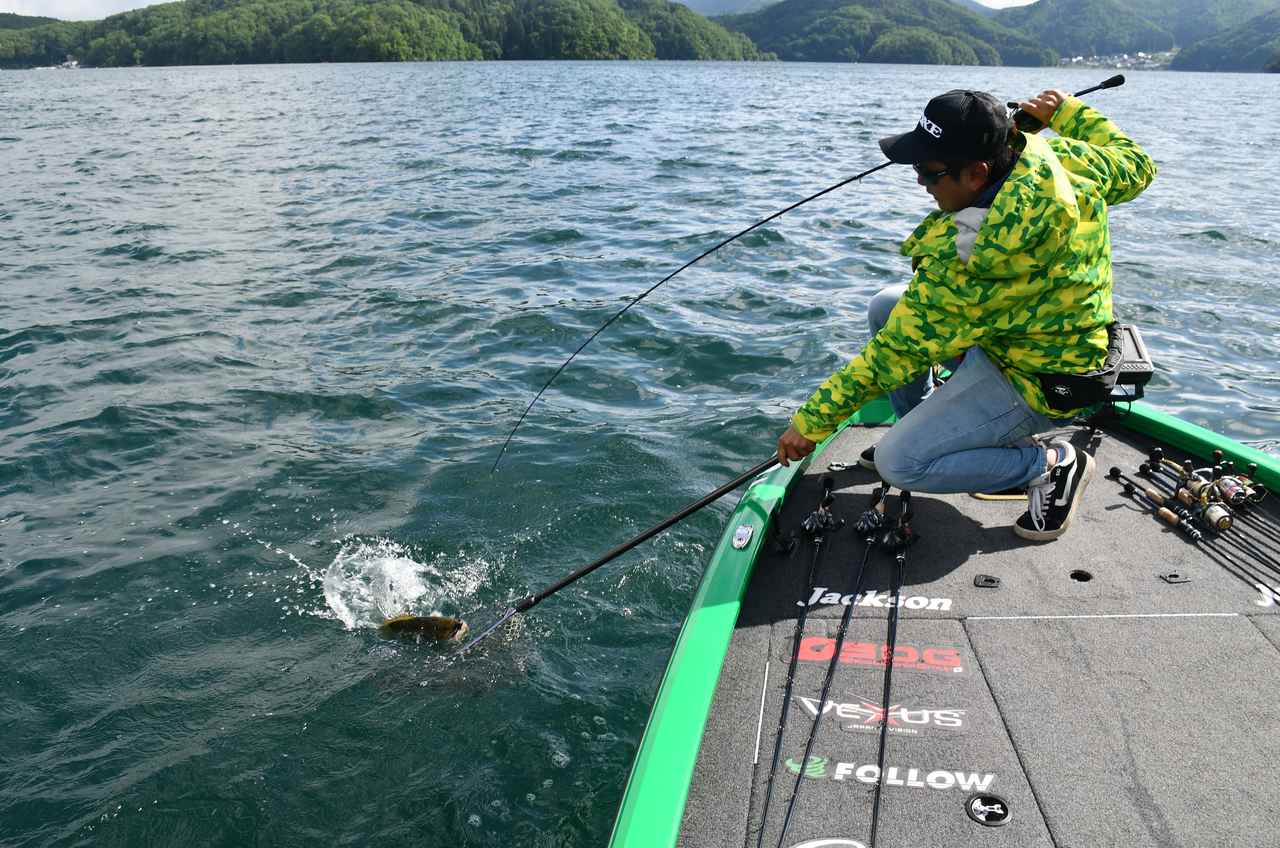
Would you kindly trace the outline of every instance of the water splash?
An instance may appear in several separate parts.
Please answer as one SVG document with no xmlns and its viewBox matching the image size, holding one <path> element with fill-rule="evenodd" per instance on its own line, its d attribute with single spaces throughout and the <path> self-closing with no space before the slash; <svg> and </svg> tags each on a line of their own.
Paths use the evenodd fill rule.
<svg viewBox="0 0 1280 848">
<path fill-rule="evenodd" d="M 323 592 L 328 607 L 347 629 L 377 627 L 386 619 L 399 614 L 434 615 L 446 614 L 481 584 L 487 571 L 487 564 L 482 561 L 468 561 L 457 567 L 442 569 L 444 555 L 438 555 L 433 562 L 417 562 L 407 548 L 389 539 L 352 539 L 346 541 L 324 573 Z"/>
</svg>

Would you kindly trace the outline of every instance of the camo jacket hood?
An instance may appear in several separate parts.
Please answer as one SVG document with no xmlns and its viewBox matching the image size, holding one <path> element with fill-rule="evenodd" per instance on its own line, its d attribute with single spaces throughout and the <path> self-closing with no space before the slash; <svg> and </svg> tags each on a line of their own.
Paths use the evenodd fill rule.
<svg viewBox="0 0 1280 848">
<path fill-rule="evenodd" d="M 1154 162 L 1109 120 L 1073 97 L 1058 108 L 1050 124 L 1059 137 L 1025 136 L 1025 147 L 988 210 L 966 209 L 959 213 L 931 212 L 905 241 L 900 251 L 912 259 L 915 274 L 885 325 L 850 363 L 829 377 L 791 419 L 799 434 L 817 442 L 867 401 L 909 382 L 930 366 L 981 346 L 1032 408 L 1054 419 L 1073 415 L 1048 406 L 1035 373 L 1084 373 L 1102 366 L 1107 350 L 1106 325 L 1112 321 L 1110 244 L 1107 207 L 1136 197 L 1156 176 Z"/>
</svg>

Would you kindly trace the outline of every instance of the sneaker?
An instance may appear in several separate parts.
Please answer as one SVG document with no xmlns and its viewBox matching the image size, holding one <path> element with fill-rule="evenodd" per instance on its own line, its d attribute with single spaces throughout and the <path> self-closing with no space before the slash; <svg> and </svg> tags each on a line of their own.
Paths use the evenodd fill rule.
<svg viewBox="0 0 1280 848">
<path fill-rule="evenodd" d="M 1013 530 L 1019 537 L 1035 541 L 1049 541 L 1057 538 L 1066 532 L 1092 475 L 1095 464 L 1091 455 L 1083 451 L 1076 451 L 1070 443 L 1062 440 L 1054 440 L 1047 447 L 1057 449 L 1059 460 L 1051 469 L 1028 484 L 1029 509 L 1016 521 Z"/>
<path fill-rule="evenodd" d="M 871 446 L 863 450 L 859 457 L 858 464 L 862 467 L 874 472 L 876 471 L 874 456 L 875 446 Z"/>
</svg>

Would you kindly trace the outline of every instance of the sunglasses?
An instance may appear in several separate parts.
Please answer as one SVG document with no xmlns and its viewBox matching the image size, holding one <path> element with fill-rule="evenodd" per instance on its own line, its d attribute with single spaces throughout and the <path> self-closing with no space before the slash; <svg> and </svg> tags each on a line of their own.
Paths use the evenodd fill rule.
<svg viewBox="0 0 1280 848">
<path fill-rule="evenodd" d="M 918 164 L 913 164 L 913 168 L 919 178 L 923 180 L 926 185 L 934 185 L 943 177 L 950 173 L 950 169 L 946 167 L 935 171 L 929 171 L 924 169 Z"/>
</svg>

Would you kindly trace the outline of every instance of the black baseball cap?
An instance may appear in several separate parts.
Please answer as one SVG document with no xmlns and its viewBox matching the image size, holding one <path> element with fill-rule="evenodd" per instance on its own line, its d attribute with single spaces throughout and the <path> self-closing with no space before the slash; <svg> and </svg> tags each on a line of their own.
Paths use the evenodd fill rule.
<svg viewBox="0 0 1280 848">
<path fill-rule="evenodd" d="M 948 162 L 985 160 L 991 158 L 1001 145 L 1007 143 L 1012 123 L 1004 104 L 989 93 L 964 90 L 952 90 L 929 101 L 916 127 L 909 132 L 880 139 L 881 149 L 892 162 L 903 164 L 917 164 L 932 160 Z"/>
</svg>

